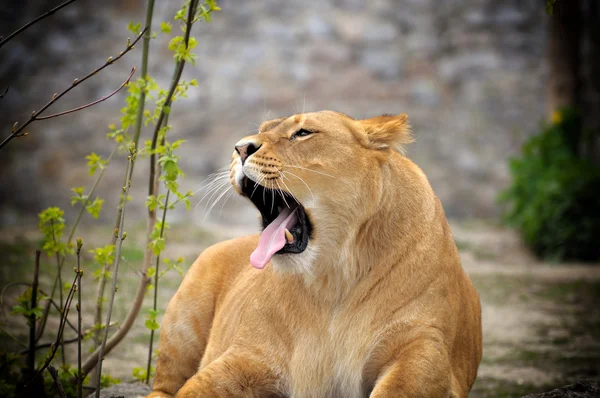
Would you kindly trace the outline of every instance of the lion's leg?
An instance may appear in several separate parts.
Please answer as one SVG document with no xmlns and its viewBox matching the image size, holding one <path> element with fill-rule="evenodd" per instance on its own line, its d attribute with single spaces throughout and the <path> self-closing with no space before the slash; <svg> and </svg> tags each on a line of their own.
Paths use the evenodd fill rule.
<svg viewBox="0 0 600 398">
<path fill-rule="evenodd" d="M 153 385 L 153 393 L 147 398 L 172 397 L 197 370 L 205 349 L 207 333 L 210 329 L 210 320 L 200 312 L 195 314 L 189 306 L 196 308 L 200 306 L 204 307 L 213 304 L 199 301 L 187 303 L 181 303 L 183 296 L 178 294 L 172 300 L 162 321 L 158 351 L 158 359 L 155 379 Z"/>
<path fill-rule="evenodd" d="M 438 340 L 420 339 L 412 342 L 395 355 L 396 360 L 383 369 L 369 398 L 394 398 L 407 397 L 436 398 L 454 397 L 456 393 L 452 389 L 452 374 L 449 359 L 445 349 Z"/>
<path fill-rule="evenodd" d="M 279 397 L 283 395 L 279 389 L 280 383 L 279 379 L 264 360 L 256 355 L 231 349 L 230 351 L 197 372 L 179 391 L 176 398 L 206 398 L 261 397 Z"/>
<path fill-rule="evenodd" d="M 205 350 L 214 315 L 215 301 L 215 295 L 212 288 L 211 275 L 207 275 L 206 262 L 201 260 L 204 256 L 200 256 L 196 263 L 191 267 L 177 292 L 171 300 L 161 323 L 156 374 L 153 385 L 153 391 L 147 398 L 170 397 L 174 396 L 190 377 L 196 373 Z"/>
</svg>

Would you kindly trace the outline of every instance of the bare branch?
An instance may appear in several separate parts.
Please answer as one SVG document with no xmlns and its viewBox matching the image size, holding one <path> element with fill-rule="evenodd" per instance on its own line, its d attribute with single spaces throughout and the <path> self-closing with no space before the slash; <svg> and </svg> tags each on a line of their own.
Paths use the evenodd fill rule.
<svg viewBox="0 0 600 398">
<path fill-rule="evenodd" d="M 128 38 L 128 44 L 125 50 L 120 53 L 116 58 L 109 57 L 105 63 L 100 67 L 96 69 L 81 79 L 74 79 L 73 83 L 59 94 L 54 94 L 51 100 L 42 107 L 38 111 L 34 111 L 28 120 L 24 124 L 20 126 L 16 122 L 13 126 L 13 131 L 0 145 L 0 149 L 4 147 L 9 142 L 16 137 L 23 136 L 27 134 L 24 130 L 28 125 L 37 120 L 41 120 L 39 115 L 42 113 L 57 101 L 75 87 L 85 81 L 113 63 L 118 60 L 133 48 L 137 42 L 141 39 L 146 30 L 145 28 L 132 43 Z"/>
<path fill-rule="evenodd" d="M 61 398 L 67 398 L 67 396 L 61 383 L 59 378 L 58 371 L 52 366 L 48 366 L 48 370 L 52 377 L 57 388 L 57 390 Z"/>
<path fill-rule="evenodd" d="M 5 38 L 0 37 L 0 48 L 4 46 L 7 42 L 14 38 L 17 35 L 27 29 L 31 26 L 43 19 L 53 14 L 57 11 L 77 0 L 69 0 L 39 16 L 33 20 L 23 26 Z"/>
<path fill-rule="evenodd" d="M 24 385 L 20 396 L 28 392 L 28 388 L 31 384 L 50 364 L 54 358 L 57 350 L 59 346 L 62 346 L 61 342 L 62 340 L 67 317 L 70 309 L 71 304 L 77 285 L 78 273 L 76 269 L 76 274 L 70 289 L 65 300 L 65 304 L 62 310 L 57 334 L 55 342 L 51 346 L 51 352 L 40 369 L 36 371 L 29 381 Z"/>
<path fill-rule="evenodd" d="M 29 351 L 27 357 L 27 365 L 29 370 L 33 373 L 35 369 L 35 336 L 36 318 L 35 314 L 31 314 L 29 321 Z M 31 309 L 33 310 L 37 305 L 37 296 L 39 276 L 40 261 L 41 251 L 37 248 L 36 253 L 34 275 L 33 280 L 31 298 Z"/>
<path fill-rule="evenodd" d="M 136 67 L 133 67 L 127 79 L 114 91 L 108 95 L 101 98 L 85 105 L 80 106 L 76 108 L 69 110 L 46 116 L 38 117 L 35 119 L 40 120 L 44 120 L 61 116 L 67 114 L 79 111 L 86 108 L 90 107 L 106 100 L 113 96 L 117 93 L 125 86 L 129 83 L 132 77 L 136 70 Z"/>
<path fill-rule="evenodd" d="M 153 310 L 157 312 L 158 306 L 158 298 L 159 276 L 160 254 L 156 256 L 155 271 L 154 289 L 153 304 Z M 151 329 L 150 333 L 150 337 L 148 353 L 148 357 L 146 378 L 145 382 L 149 385 L 150 379 L 154 338 L 155 330 Z M 163 212 L 162 217 L 162 222 L 160 230 L 160 238 L 163 238 L 166 219 L 166 214 L 169 207 L 169 202 L 170 190 L 167 190 Z"/>
<path fill-rule="evenodd" d="M 77 353 L 77 366 L 78 371 L 77 375 L 78 383 L 78 398 L 82 398 L 82 388 L 83 380 L 81 368 L 81 342 L 82 338 L 81 331 L 82 318 L 81 295 L 82 288 L 81 283 L 82 272 L 80 262 L 81 258 L 80 254 L 83 243 L 81 238 L 77 238 L 77 273 L 78 277 L 77 281 L 78 301 L 76 306 L 78 314 L 78 333 L 77 340 L 78 344 Z"/>
<path fill-rule="evenodd" d="M 122 243 L 126 236 L 123 230 L 127 198 L 131 184 L 131 177 L 133 169 L 132 165 L 134 164 L 136 155 L 136 149 L 132 141 L 130 149 L 130 154 L 128 157 L 128 165 L 126 175 L 126 183 L 123 189 L 123 197 L 124 195 L 123 208 L 119 224 L 119 229 L 115 232 L 118 234 L 118 238 L 115 258 L 115 262 L 113 268 L 114 275 L 111 295 L 106 318 L 106 325 L 110 324 L 115 295 L 117 290 L 118 268 L 121 255 Z M 98 352 L 98 363 L 96 385 L 96 398 L 99 398 L 100 390 L 103 357 L 108 337 L 108 327 L 105 331 L 102 343 Z M 77 376 L 81 379 L 81 374 Z"/>
<path fill-rule="evenodd" d="M 42 349 L 51 347 L 54 343 L 55 342 L 50 342 L 46 343 L 40 344 L 34 347 L 36 351 Z M 79 337 L 75 335 L 75 337 L 68 339 L 63 340 L 63 344 L 65 345 L 74 343 L 78 341 Z M 81 338 L 84 339 L 93 332 L 96 330 L 93 327 L 88 329 L 81 334 Z M 23 350 L 18 354 L 23 355 L 27 354 L 30 350 Z M 113 327 L 117 325 L 117 323 L 113 323 L 108 327 Z M 24 343 L 19 343 L 24 346 L 22 347 L 27 347 Z"/>
</svg>

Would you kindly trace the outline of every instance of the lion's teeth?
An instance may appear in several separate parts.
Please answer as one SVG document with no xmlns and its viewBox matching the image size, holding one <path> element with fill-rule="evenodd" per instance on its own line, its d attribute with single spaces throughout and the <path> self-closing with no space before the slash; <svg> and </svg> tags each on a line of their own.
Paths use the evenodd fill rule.
<svg viewBox="0 0 600 398">
<path fill-rule="evenodd" d="M 290 244 L 294 242 L 294 238 L 290 231 L 287 229 L 285 229 L 285 235 L 286 239 Z"/>
</svg>

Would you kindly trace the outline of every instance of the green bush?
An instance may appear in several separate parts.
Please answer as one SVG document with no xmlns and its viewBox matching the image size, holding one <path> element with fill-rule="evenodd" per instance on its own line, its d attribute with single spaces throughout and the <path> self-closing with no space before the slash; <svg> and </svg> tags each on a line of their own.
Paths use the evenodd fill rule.
<svg viewBox="0 0 600 398">
<path fill-rule="evenodd" d="M 512 177 L 512 183 L 499 199 L 507 205 L 504 217 L 506 223 L 517 228 L 522 235 L 525 242 L 538 256 L 555 261 L 573 260 L 588 261 L 600 260 L 600 168 L 586 157 L 584 152 L 589 151 L 598 133 L 584 130 L 581 118 L 578 113 L 572 110 L 565 110 L 554 114 L 552 124 L 544 126 L 540 133 L 526 141 L 522 148 L 521 156 L 510 160 L 510 170 Z"/>
</svg>

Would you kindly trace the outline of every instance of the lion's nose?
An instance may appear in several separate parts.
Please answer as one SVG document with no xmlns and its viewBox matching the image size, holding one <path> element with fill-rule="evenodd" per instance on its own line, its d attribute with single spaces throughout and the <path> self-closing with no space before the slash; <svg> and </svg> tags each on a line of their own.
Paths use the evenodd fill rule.
<svg viewBox="0 0 600 398">
<path fill-rule="evenodd" d="M 261 146 L 261 145 L 256 146 L 254 143 L 250 142 L 248 143 L 244 143 L 240 145 L 235 145 L 235 149 L 238 153 L 239 154 L 241 159 L 242 165 L 244 164 L 246 159 L 258 150 Z"/>
</svg>

